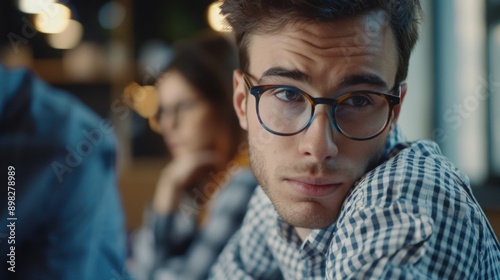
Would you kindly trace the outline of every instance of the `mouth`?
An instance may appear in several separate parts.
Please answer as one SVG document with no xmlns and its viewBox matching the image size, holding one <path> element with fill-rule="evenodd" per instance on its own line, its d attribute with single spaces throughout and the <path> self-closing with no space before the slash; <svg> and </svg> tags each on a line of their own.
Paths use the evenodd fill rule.
<svg viewBox="0 0 500 280">
<path fill-rule="evenodd" d="M 181 147 L 181 142 L 177 140 L 172 140 L 168 139 L 167 142 L 167 146 L 168 144 L 169 149 L 173 150 L 179 147 L 180 145 Z"/>
<path fill-rule="evenodd" d="M 170 142 L 168 145 L 169 147 L 173 149 L 179 146 L 179 144 L 177 143 Z"/>
<path fill-rule="evenodd" d="M 343 183 L 330 179 L 319 178 L 309 177 L 302 178 L 293 178 L 285 179 L 285 182 L 297 193 L 302 196 L 313 198 L 320 198 L 324 197 L 329 196 L 337 192 L 341 187 Z"/>
</svg>

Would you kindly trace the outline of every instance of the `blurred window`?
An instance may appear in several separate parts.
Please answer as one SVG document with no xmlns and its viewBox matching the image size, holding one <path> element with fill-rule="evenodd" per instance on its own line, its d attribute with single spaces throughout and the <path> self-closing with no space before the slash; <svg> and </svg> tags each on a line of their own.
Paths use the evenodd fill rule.
<svg viewBox="0 0 500 280">
<path fill-rule="evenodd" d="M 495 185 L 500 186 L 500 103 L 500 0 L 489 0 L 487 6 L 487 41 L 488 57 L 487 57 L 489 77 L 489 92 L 491 100 L 489 103 L 489 126 L 489 145 L 490 151 L 489 155 L 490 173 L 492 181 Z"/>
</svg>

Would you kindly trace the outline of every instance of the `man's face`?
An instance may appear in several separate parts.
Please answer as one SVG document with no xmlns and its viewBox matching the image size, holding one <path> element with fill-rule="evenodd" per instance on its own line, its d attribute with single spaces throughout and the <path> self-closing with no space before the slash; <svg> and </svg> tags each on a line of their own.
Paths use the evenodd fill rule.
<svg viewBox="0 0 500 280">
<path fill-rule="evenodd" d="M 293 136 L 278 136 L 267 131 L 260 125 L 255 107 L 256 101 L 252 95 L 248 94 L 240 71 L 235 71 L 234 82 L 235 87 L 234 104 L 242 127 L 248 130 L 251 164 L 257 178 L 278 212 L 289 224 L 302 228 L 324 228 L 332 224 L 337 218 L 345 197 L 354 183 L 376 163 L 380 157 L 390 129 L 388 128 L 376 138 L 365 141 L 352 140 L 340 134 L 333 126 L 328 115 L 330 106 L 318 105 L 311 125 L 305 130 Z M 251 35 L 248 47 L 249 63 L 248 75 L 253 85 L 289 85 L 299 88 L 314 97 L 336 98 L 340 94 L 348 91 L 365 90 L 388 92 L 394 87 L 397 64 L 397 52 L 392 30 L 381 13 L 374 12 L 362 16 L 339 20 L 333 23 L 314 24 L 310 23 L 289 24 L 276 33 L 260 35 Z M 394 110 L 391 126 L 396 120 L 399 113 L 399 105 Z"/>
</svg>

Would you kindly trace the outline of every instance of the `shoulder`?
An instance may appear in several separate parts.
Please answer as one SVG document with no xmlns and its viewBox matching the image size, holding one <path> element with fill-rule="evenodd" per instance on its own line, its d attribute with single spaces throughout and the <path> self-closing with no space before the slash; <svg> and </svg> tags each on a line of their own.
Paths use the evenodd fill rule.
<svg viewBox="0 0 500 280">
<path fill-rule="evenodd" d="M 99 188 L 105 185 L 113 185 L 110 181 L 102 182 L 104 177 L 110 180 L 114 174 L 115 154 L 115 139 L 111 124 L 100 118 L 90 109 L 75 97 L 68 93 L 51 86 L 32 73 L 24 69 L 6 70 L 0 67 L 0 80 L 6 83 L 0 85 L 0 139 L 0 152 L 8 162 L 31 176 L 23 178 L 25 187 L 30 186 L 40 188 L 40 186 L 71 185 L 73 189 L 77 186 Z M 83 184 L 91 180 L 102 183 Z"/>
<path fill-rule="evenodd" d="M 361 199 L 364 205 L 381 205 L 404 200 L 411 204 L 418 204 L 422 206 L 428 206 L 432 196 L 445 196 L 449 199 L 463 201 L 467 200 L 467 192 L 471 192 L 468 178 L 454 166 L 452 162 L 442 154 L 437 144 L 431 141 L 421 140 L 415 142 L 398 144 L 389 154 L 388 159 L 364 175 L 353 188 L 352 198 Z"/>
<path fill-rule="evenodd" d="M 472 228 L 472 225 L 481 212 L 472 195 L 468 178 L 455 167 L 441 152 L 437 144 L 430 141 L 418 141 L 410 143 L 400 144 L 395 147 L 390 157 L 381 164 L 370 171 L 357 182 L 344 204 L 343 215 L 345 219 L 353 220 L 349 217 L 359 216 L 358 219 L 372 219 L 395 226 L 406 226 L 405 231 L 416 226 L 421 228 L 420 232 L 425 233 L 421 236 L 421 240 L 434 230 L 441 230 L 441 225 L 451 225 L 460 222 L 467 228 Z M 411 221 L 408 225 L 401 221 Z M 344 220 L 340 216 L 338 220 Z"/>
<path fill-rule="evenodd" d="M 111 124 L 105 119 L 100 118 L 77 98 L 66 92 L 49 85 L 34 74 L 27 70 L 17 69 L 9 71 L 4 69 L 1 74 L 6 83 L 2 89 L 4 96 L 0 110 L 1 115 L 0 128 L 7 135 L 13 135 L 17 136 L 15 143 L 21 142 L 26 145 L 39 145 L 43 143 L 51 148 L 57 146 L 76 145 L 92 140 L 95 147 L 98 141 L 99 147 L 111 148 L 113 141 Z M 98 134 L 103 137 L 91 139 L 88 134 Z"/>
<path fill-rule="evenodd" d="M 211 232 L 217 231 L 218 233 L 212 236 L 221 236 L 221 232 L 223 229 L 227 233 L 232 232 L 240 227 L 249 207 L 249 202 L 255 190 L 257 183 L 251 171 L 245 168 L 237 168 L 235 169 L 227 169 L 225 174 L 218 174 L 221 175 L 225 175 L 226 179 L 221 179 L 220 183 L 227 182 L 214 194 L 213 199 L 210 203 L 211 213 L 207 229 Z"/>
<path fill-rule="evenodd" d="M 221 212 L 234 211 L 237 209 L 242 209 L 246 210 L 248 203 L 254 192 L 257 185 L 257 182 L 251 170 L 247 168 L 237 168 L 226 170 L 224 175 L 226 184 L 218 192 L 215 198 L 213 207 L 216 212 Z"/>
<path fill-rule="evenodd" d="M 264 191 L 261 186 L 257 186 L 251 195 L 248 204 L 248 209 L 245 214 L 242 231 L 246 232 L 250 232 L 253 234 L 257 232 L 265 232 L 270 229 L 276 227 L 277 218 L 278 218 L 277 214 L 270 200 L 267 195 Z"/>
<path fill-rule="evenodd" d="M 390 158 L 369 172 L 359 180 L 346 200 L 344 207 L 343 218 L 339 218 L 342 222 L 351 223 L 368 219 L 385 225 L 389 228 L 399 228 L 404 232 L 420 232 L 421 234 L 417 240 L 423 240 L 435 231 L 446 231 L 445 235 L 461 232 L 469 236 L 478 229 L 474 226 L 481 220 L 481 210 L 473 198 L 468 178 L 455 167 L 452 162 L 442 155 L 437 144 L 430 141 L 418 141 L 410 143 L 400 144 L 396 146 Z"/>
<path fill-rule="evenodd" d="M 249 192 L 253 193 L 254 190 L 257 185 L 257 182 L 252 172 L 249 168 L 244 168 L 238 167 L 240 168 L 235 168 L 227 170 L 228 182 L 226 189 L 233 190 L 237 190 L 236 189 L 241 191 L 242 188 L 246 188 Z"/>
<path fill-rule="evenodd" d="M 374 267 L 380 266 L 380 272 L 389 273 L 401 273 L 401 275 L 415 275 L 441 273 L 437 267 L 453 267 L 453 272 L 457 275 L 467 275 L 478 268 L 481 243 L 484 236 L 483 226 L 487 223 L 483 216 L 479 206 L 474 200 L 467 177 L 462 173 L 441 153 L 437 144 L 430 141 L 419 141 L 411 143 L 397 144 L 388 159 L 370 171 L 356 183 L 351 193 L 346 199 L 340 216 L 335 225 L 336 231 L 331 243 L 331 270 L 342 275 L 351 271 L 375 273 Z M 391 266 L 386 266 L 387 262 L 391 262 Z M 352 264 L 360 265 L 354 268 Z M 369 267 L 363 264 L 374 265 Z"/>
</svg>

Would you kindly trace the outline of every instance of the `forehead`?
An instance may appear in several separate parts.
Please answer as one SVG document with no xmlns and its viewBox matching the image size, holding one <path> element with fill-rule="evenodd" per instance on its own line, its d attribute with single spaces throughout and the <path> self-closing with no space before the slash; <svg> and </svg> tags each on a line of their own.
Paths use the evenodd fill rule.
<svg viewBox="0 0 500 280">
<path fill-rule="evenodd" d="M 322 81 L 330 80 L 334 77 L 341 77 L 353 72 L 357 74 L 375 74 L 383 77 L 388 84 L 392 85 L 395 77 L 397 64 L 397 49 L 392 30 L 385 14 L 380 11 L 374 11 L 359 16 L 340 19 L 329 22 L 307 22 L 303 21 L 292 23 L 288 23 L 278 30 L 271 33 L 253 34 L 248 39 L 249 72 L 259 78 L 268 68 L 277 67 L 304 72 L 310 75 L 313 82 L 316 78 Z"/>
<path fill-rule="evenodd" d="M 173 104 L 187 100 L 199 99 L 200 95 L 194 86 L 190 84 L 188 80 L 177 70 L 170 70 L 163 74 L 159 79 L 156 86 L 159 96 L 160 102 L 163 104 Z"/>
</svg>

